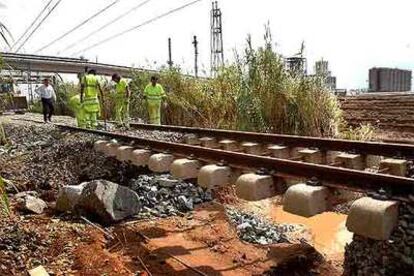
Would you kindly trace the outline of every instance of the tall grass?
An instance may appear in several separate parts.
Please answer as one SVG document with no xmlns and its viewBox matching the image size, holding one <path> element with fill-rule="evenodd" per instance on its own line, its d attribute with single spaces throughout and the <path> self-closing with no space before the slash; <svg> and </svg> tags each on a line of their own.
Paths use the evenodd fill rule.
<svg viewBox="0 0 414 276">
<path fill-rule="evenodd" d="M 171 69 L 162 69 L 159 74 L 161 83 L 168 93 L 168 107 L 164 111 L 163 122 L 169 124 L 206 127 L 226 128 L 233 129 L 317 136 L 331 136 L 336 135 L 338 126 L 341 119 L 341 113 L 336 98 L 325 88 L 320 79 L 291 74 L 286 69 L 283 57 L 275 51 L 269 30 L 267 30 L 264 39 L 264 43 L 261 47 L 254 49 L 250 38 L 247 39 L 246 47 L 243 53 L 236 53 L 236 62 L 223 67 L 215 79 L 196 79 L 183 76 L 178 68 Z M 134 94 L 131 108 L 133 117 L 146 117 L 145 103 L 142 97 L 142 92 L 149 79 L 149 73 L 143 72 L 136 72 L 131 84 Z"/>
<path fill-rule="evenodd" d="M 6 191 L 5 183 L 2 177 L 0 175 L 0 214 L 2 215 L 9 216 L 10 214 L 10 206 L 8 197 Z"/>
</svg>

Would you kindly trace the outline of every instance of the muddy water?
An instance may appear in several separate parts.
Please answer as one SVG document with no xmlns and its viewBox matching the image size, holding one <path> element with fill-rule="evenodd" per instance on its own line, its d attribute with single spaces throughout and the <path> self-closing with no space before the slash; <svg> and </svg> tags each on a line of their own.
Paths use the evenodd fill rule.
<svg viewBox="0 0 414 276">
<path fill-rule="evenodd" d="M 283 211 L 283 208 L 279 202 L 272 200 L 264 200 L 262 201 L 245 203 L 245 207 L 250 210 L 260 213 L 265 216 L 270 218 L 277 223 L 289 223 L 302 225 L 310 231 L 312 243 L 317 250 L 325 255 L 338 254 L 342 254 L 345 250 L 345 245 L 352 241 L 352 234 L 346 229 L 345 224 L 347 216 L 346 215 L 330 212 L 323 213 L 310 218 L 306 218 L 288 213 Z"/>
<path fill-rule="evenodd" d="M 273 207 L 273 211 L 270 213 L 272 218 L 279 223 L 290 223 L 301 224 L 307 227 L 311 231 L 314 247 L 320 252 L 328 255 L 338 253 L 344 253 L 346 243 L 352 242 L 352 234 L 346 229 L 345 224 L 347 216 L 345 215 L 331 212 L 327 212 L 310 218 L 306 218 L 288 213 L 283 211 L 282 206 Z"/>
</svg>

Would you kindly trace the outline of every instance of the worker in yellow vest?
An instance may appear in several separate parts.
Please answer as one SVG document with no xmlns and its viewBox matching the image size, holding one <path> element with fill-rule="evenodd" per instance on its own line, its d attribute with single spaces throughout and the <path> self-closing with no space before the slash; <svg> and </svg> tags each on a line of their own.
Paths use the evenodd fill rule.
<svg viewBox="0 0 414 276">
<path fill-rule="evenodd" d="M 102 102 L 102 104 L 104 103 L 103 92 L 98 79 L 96 75 L 96 71 L 94 69 L 90 69 L 87 74 L 82 77 L 81 81 L 81 85 L 80 100 L 83 107 L 85 123 L 85 127 L 88 128 L 96 129 L 98 125 L 97 118 L 100 111 L 100 105 L 98 97 L 98 90 L 99 90 Z"/>
<path fill-rule="evenodd" d="M 115 83 L 115 112 L 116 120 L 120 125 L 128 127 L 129 125 L 129 107 L 130 97 L 131 95 L 127 80 L 123 78 L 118 74 L 113 74 L 112 79 Z"/>
<path fill-rule="evenodd" d="M 144 91 L 144 98 L 146 99 L 148 112 L 149 116 L 149 123 L 152 124 L 161 125 L 161 108 L 162 100 L 166 98 L 166 95 L 163 88 L 158 82 L 158 77 L 156 76 L 152 76 L 151 79 L 151 83 L 147 85 Z"/>
<path fill-rule="evenodd" d="M 85 116 L 83 107 L 80 100 L 80 95 L 76 95 L 72 97 L 71 97 L 69 101 L 69 106 L 72 111 L 74 113 L 77 120 L 77 126 L 83 128 L 87 127 L 86 126 L 85 121 Z"/>
</svg>

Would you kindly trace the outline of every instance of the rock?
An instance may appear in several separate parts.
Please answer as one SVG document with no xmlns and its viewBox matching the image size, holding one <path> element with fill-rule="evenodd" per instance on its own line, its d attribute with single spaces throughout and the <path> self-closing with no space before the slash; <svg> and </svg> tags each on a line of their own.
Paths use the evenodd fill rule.
<svg viewBox="0 0 414 276">
<path fill-rule="evenodd" d="M 79 199 L 87 183 L 86 182 L 76 186 L 66 186 L 60 189 L 57 197 L 56 204 L 56 210 L 63 212 L 73 211 L 73 210 Z"/>
<path fill-rule="evenodd" d="M 179 182 L 178 180 L 165 178 L 158 178 L 157 180 L 158 184 L 162 187 L 169 188 L 175 187 Z"/>
<path fill-rule="evenodd" d="M 47 208 L 47 204 L 42 200 L 36 197 L 30 195 L 26 195 L 26 196 L 18 198 L 17 203 L 18 201 L 18 206 L 21 210 L 37 214 L 39 214 L 43 213 L 44 209 Z"/>
<path fill-rule="evenodd" d="M 43 266 L 39 266 L 33 269 L 28 271 L 28 274 L 31 276 L 49 276 L 49 275 Z"/>
<path fill-rule="evenodd" d="M 193 201 L 192 199 L 188 199 L 184 196 L 179 196 L 177 200 L 178 200 L 178 202 L 182 208 L 183 209 L 189 210 L 189 211 L 194 209 Z"/>
<path fill-rule="evenodd" d="M 20 192 L 14 195 L 15 199 L 26 198 L 24 197 L 31 195 L 29 196 L 37 197 L 39 196 L 37 192 L 35 191 L 23 191 L 25 192 Z"/>
<path fill-rule="evenodd" d="M 137 193 L 127 187 L 121 186 L 115 183 L 103 180 L 97 180 L 86 183 L 78 202 L 75 207 L 75 210 L 80 212 L 88 216 L 96 217 L 104 224 L 110 224 L 138 214 L 142 206 L 140 199 Z"/>
</svg>

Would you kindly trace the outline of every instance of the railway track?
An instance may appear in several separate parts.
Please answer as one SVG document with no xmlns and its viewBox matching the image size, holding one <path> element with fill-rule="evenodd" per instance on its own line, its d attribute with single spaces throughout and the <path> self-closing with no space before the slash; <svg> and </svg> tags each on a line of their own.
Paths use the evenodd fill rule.
<svg viewBox="0 0 414 276">
<path fill-rule="evenodd" d="M 136 129 L 141 129 L 187 133 L 220 139 L 231 139 L 237 141 L 247 141 L 265 144 L 270 144 L 291 147 L 301 147 L 312 148 L 324 151 L 338 151 L 362 154 L 400 158 L 414 159 L 414 145 L 402 143 L 365 142 L 348 140 L 310 137 L 302 136 L 286 135 L 263 133 L 235 131 L 218 129 L 212 129 L 188 127 L 163 125 L 155 125 L 135 123 L 131 123 L 130 126 Z"/>
<path fill-rule="evenodd" d="M 268 145 L 277 143 L 279 148 L 305 148 L 300 158 L 294 157 L 278 158 L 266 152 L 242 152 L 238 149 L 234 151 L 189 144 L 168 142 L 152 139 L 146 139 L 124 133 L 85 129 L 62 124 L 53 124 L 63 130 L 82 132 L 98 135 L 94 145 L 95 150 L 105 155 L 136 166 L 146 166 L 155 173 L 170 173 L 175 177 L 185 179 L 196 179 L 199 186 L 209 189 L 235 184 L 236 193 L 240 198 L 250 201 L 256 201 L 272 197 L 278 194 L 284 194 L 283 210 L 307 217 L 328 211 L 336 190 L 340 194 L 347 190 L 367 193 L 369 197 L 359 198 L 351 207 L 347 224 L 349 230 L 360 235 L 386 241 L 397 222 L 399 202 L 414 202 L 414 179 L 407 176 L 407 159 L 383 159 L 377 172 L 367 171 L 362 167 L 355 169 L 364 154 L 374 154 L 380 156 L 402 156 L 412 158 L 414 150 L 412 145 L 362 142 L 280 135 L 166 126 L 158 126 L 134 124 L 134 128 L 180 132 L 193 135 L 209 135 L 212 140 L 235 138 L 239 141 L 253 141 Z M 346 163 L 321 164 L 320 161 L 327 158 L 307 159 L 307 155 L 316 153 L 319 158 L 331 150 L 349 150 L 359 154 L 344 154 L 349 157 L 348 167 L 343 167 Z M 286 187 L 287 179 L 296 180 L 297 185 Z M 309 150 L 309 146 L 318 146 L 318 150 Z"/>
<path fill-rule="evenodd" d="M 257 155 L 234 151 L 228 151 L 216 148 L 208 148 L 196 145 L 190 145 L 179 143 L 166 142 L 157 140 L 139 138 L 135 136 L 118 133 L 99 130 L 82 129 L 77 127 L 59 124 L 54 124 L 58 127 L 69 130 L 91 133 L 104 137 L 119 140 L 119 146 L 132 144 L 134 148 L 149 149 L 154 152 L 172 154 L 178 157 L 187 157 L 200 160 L 204 162 L 210 162 L 219 163 L 223 165 L 243 169 L 250 169 L 260 170 L 262 174 L 270 174 L 277 177 L 300 178 L 312 179 L 313 182 L 319 182 L 328 187 L 357 191 L 371 191 L 376 192 L 382 189 L 388 191 L 392 196 L 400 197 L 414 192 L 414 179 L 406 177 L 381 173 L 377 173 L 323 164 L 317 164 L 298 160 L 275 158 L 271 156 L 267 156 Z M 145 129 L 168 131 L 176 131 L 179 129 L 183 132 L 189 133 L 194 132 L 194 128 L 167 126 L 156 127 L 149 125 L 139 125 L 140 128 Z M 270 142 L 275 141 L 269 138 L 277 137 L 279 140 L 281 135 L 250 133 L 245 133 L 241 138 L 246 139 L 252 136 L 259 138 L 253 141 L 262 141 Z M 394 151 L 399 151 L 403 148 L 414 148 L 408 145 L 384 144 L 387 148 L 387 152 L 391 152 L 391 145 L 396 147 Z M 214 130 L 224 136 L 223 134 L 233 137 L 242 132 L 234 132 L 228 131 Z M 209 130 L 203 129 L 197 129 L 199 133 L 204 133 Z M 306 138 L 300 137 L 294 138 L 305 142 Z M 360 147 L 365 143 L 359 142 L 353 142 Z M 328 139 L 314 139 L 312 140 L 327 141 L 332 142 Z M 351 142 L 344 141 L 347 148 Z M 295 140 L 294 144 L 304 146 L 306 144 L 299 144 Z M 334 149 L 340 149 L 338 145 Z M 371 145 L 376 143 L 366 143 Z M 378 150 L 374 152 L 378 154 Z"/>
</svg>

